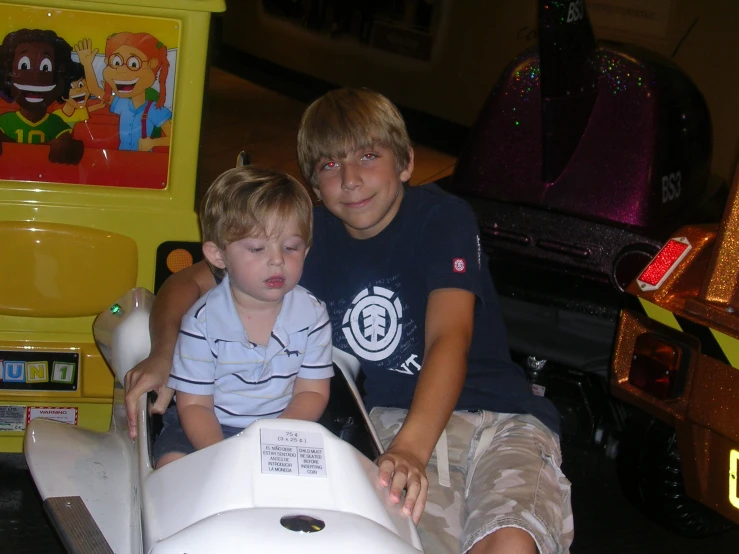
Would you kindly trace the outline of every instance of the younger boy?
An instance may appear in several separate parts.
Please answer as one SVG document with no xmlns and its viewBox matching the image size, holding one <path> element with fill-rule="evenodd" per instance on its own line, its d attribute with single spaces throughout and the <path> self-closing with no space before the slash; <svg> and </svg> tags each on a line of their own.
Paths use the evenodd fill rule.
<svg viewBox="0 0 739 554">
<path fill-rule="evenodd" d="M 260 418 L 282 417 L 315 421 L 320 417 L 328 400 L 330 378 L 333 374 L 331 355 L 331 327 L 325 306 L 298 284 L 312 237 L 312 204 L 308 192 L 293 178 L 281 173 L 249 167 L 228 170 L 217 178 L 203 198 L 200 214 L 204 254 L 208 262 L 222 278 L 219 284 L 196 302 L 183 319 L 175 350 L 168 386 L 176 391 L 176 404 L 165 413 L 163 429 L 154 446 L 155 467 L 161 467 L 187 454 L 232 436 Z"/>
</svg>

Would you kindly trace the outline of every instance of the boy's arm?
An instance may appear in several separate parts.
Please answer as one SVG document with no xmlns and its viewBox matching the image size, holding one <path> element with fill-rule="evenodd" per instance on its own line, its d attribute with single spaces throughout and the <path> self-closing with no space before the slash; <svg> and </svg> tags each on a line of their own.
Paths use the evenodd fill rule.
<svg viewBox="0 0 739 554">
<path fill-rule="evenodd" d="M 399 502 L 404 487 L 407 491 L 403 509 L 417 524 L 424 510 L 428 486 L 425 469 L 437 442 L 456 405 L 464 383 L 467 369 L 467 357 L 473 331 L 475 296 L 472 292 L 460 289 L 445 288 L 431 291 L 427 305 L 425 335 L 426 351 L 411 405 L 404 424 L 386 451 L 378 460 L 380 471 L 380 484 L 389 486 L 392 501 Z"/>
<path fill-rule="evenodd" d="M 150 391 L 157 391 L 158 397 L 152 408 L 153 413 L 164 413 L 173 395 L 173 391 L 166 387 L 182 318 L 197 299 L 215 286 L 215 280 L 206 262 L 201 261 L 170 276 L 161 287 L 153 304 L 149 323 L 151 342 L 151 351 L 149 357 L 130 370 L 125 376 L 126 404 L 130 438 L 136 438 L 136 405 L 139 397 Z"/>
<path fill-rule="evenodd" d="M 294 385 L 292 398 L 279 418 L 297 419 L 311 421 L 316 421 L 320 418 L 328 403 L 330 387 L 330 378 L 320 379 L 309 379 L 297 377 Z"/>
<path fill-rule="evenodd" d="M 214 395 L 198 395 L 177 391 L 177 412 L 184 432 L 188 439 L 197 450 L 204 448 L 223 440 L 222 428 L 214 412 Z"/>
<path fill-rule="evenodd" d="M 316 320 L 308 335 L 305 354 L 301 362 L 300 369 L 293 388 L 292 397 L 282 414 L 277 417 L 313 421 L 317 421 L 323 413 L 328 402 L 330 391 L 330 379 L 333 375 L 331 323 L 324 304 L 319 302 L 316 307 Z"/>
<path fill-rule="evenodd" d="M 93 65 L 98 49 L 93 49 L 91 39 L 81 39 L 73 48 L 77 54 L 80 62 L 82 64 L 88 89 L 92 95 L 103 98 L 105 93 L 103 89 L 98 82 L 94 70 Z"/>
</svg>

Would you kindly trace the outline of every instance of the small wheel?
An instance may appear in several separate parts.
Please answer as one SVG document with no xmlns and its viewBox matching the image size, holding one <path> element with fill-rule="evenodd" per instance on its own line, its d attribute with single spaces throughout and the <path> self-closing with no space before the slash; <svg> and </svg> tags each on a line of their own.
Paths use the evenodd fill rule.
<svg viewBox="0 0 739 554">
<path fill-rule="evenodd" d="M 685 490 L 675 430 L 657 419 L 645 415 L 632 417 L 627 423 L 618 449 L 617 462 L 618 477 L 624 492 L 628 499 L 659 524 L 677 534 L 692 538 L 705 537 L 735 528 L 735 524 L 687 495 Z"/>
</svg>

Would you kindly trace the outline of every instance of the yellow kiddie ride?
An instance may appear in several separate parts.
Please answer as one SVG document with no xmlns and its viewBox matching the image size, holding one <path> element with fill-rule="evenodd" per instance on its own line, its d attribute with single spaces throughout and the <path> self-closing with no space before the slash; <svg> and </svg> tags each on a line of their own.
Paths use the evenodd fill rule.
<svg viewBox="0 0 739 554">
<path fill-rule="evenodd" d="M 721 224 L 688 226 L 677 231 L 627 291 L 638 299 L 633 309 L 625 310 L 621 316 L 613 362 L 612 393 L 638 408 L 620 444 L 618 458 L 621 480 L 634 499 L 662 524 L 683 535 L 702 536 L 739 524 L 739 421 L 736 409 L 739 397 L 739 168 Z"/>
<path fill-rule="evenodd" d="M 197 219 L 193 210 L 210 15 L 225 8 L 224 0 L 47 0 L 43 6 L 28 0 L 0 1 L 0 168 L 0 440 L 0 451 L 21 452 L 26 425 L 38 416 L 104 432 L 110 426 L 114 379 L 92 338 L 93 318 L 133 286 L 155 290 L 169 273 L 191 263 L 193 253 L 199 252 Z"/>
</svg>

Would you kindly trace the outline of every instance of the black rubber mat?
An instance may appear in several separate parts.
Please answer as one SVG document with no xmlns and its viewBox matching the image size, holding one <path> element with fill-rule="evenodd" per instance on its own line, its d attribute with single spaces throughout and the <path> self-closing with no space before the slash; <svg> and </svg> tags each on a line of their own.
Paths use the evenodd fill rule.
<svg viewBox="0 0 739 554">
<path fill-rule="evenodd" d="M 65 551 L 49 523 L 32 479 L 25 463 L 24 457 L 20 454 L 0 454 L 0 554 L 64 554 Z"/>
<path fill-rule="evenodd" d="M 570 554 L 736 554 L 739 550 L 739 529 L 701 539 L 688 539 L 663 529 L 628 502 L 623 493 L 617 477 L 615 461 L 606 457 L 600 449 L 564 444 L 563 449 L 563 470 L 573 484 L 572 503 L 575 522 L 575 539 Z"/>
</svg>

